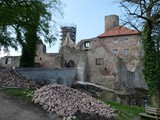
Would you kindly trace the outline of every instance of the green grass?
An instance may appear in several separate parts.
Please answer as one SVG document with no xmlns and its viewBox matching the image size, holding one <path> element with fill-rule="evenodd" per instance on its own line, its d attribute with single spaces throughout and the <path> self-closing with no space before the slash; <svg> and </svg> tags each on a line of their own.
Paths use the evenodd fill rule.
<svg viewBox="0 0 160 120">
<path fill-rule="evenodd" d="M 139 113 L 143 112 L 141 113 L 145 112 L 145 111 L 144 107 L 139 107 L 126 105 L 113 102 L 109 101 L 104 101 L 105 103 L 111 105 L 111 106 L 114 110 L 115 108 L 118 115 L 118 119 L 121 120 L 135 120 L 139 117 Z"/>
<path fill-rule="evenodd" d="M 30 89 L 28 88 L 24 89 L 10 88 L 0 88 L 0 92 L 1 91 L 8 95 L 12 96 L 17 97 L 28 102 L 31 102 L 32 100 L 32 95 L 31 97 L 32 93 L 33 95 L 34 89 Z"/>
<path fill-rule="evenodd" d="M 132 106 L 121 104 L 115 102 L 103 100 L 100 101 L 102 101 L 108 105 L 110 105 L 114 110 L 115 108 L 115 114 L 117 114 L 117 119 L 115 120 L 139 120 L 140 116 L 139 118 L 139 113 L 141 113 L 145 112 L 145 108 L 144 107 L 140 107 Z M 81 120 L 80 118 L 76 118 L 75 120 Z"/>
</svg>

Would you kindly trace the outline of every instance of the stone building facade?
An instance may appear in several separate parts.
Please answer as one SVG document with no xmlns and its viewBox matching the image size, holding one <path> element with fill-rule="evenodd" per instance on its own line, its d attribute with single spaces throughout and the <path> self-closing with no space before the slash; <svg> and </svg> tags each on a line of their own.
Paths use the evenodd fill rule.
<svg viewBox="0 0 160 120">
<path fill-rule="evenodd" d="M 19 67 L 20 62 L 19 64 L 20 59 L 20 56 L 5 56 L 4 58 L 3 56 L 0 60 L 0 67 Z"/>
<path fill-rule="evenodd" d="M 141 72 L 141 64 L 140 60 L 143 54 L 142 48 L 141 33 L 131 29 L 119 25 L 119 17 L 115 15 L 105 16 L 105 31 L 101 34 L 96 37 L 82 40 L 75 45 L 75 41 L 71 36 L 71 31 L 65 32 L 65 38 L 63 34 L 63 38 L 61 46 L 59 53 L 46 53 L 45 45 L 41 41 L 37 46 L 37 50 L 35 60 L 35 65 L 39 67 L 50 68 L 67 68 L 72 67 L 77 68 L 77 75 L 75 79 L 78 81 L 88 82 L 105 87 L 112 90 L 116 91 L 120 91 L 125 94 L 127 93 L 130 94 L 136 93 L 138 91 L 143 91 L 147 90 L 147 86 L 144 80 L 143 75 Z M 12 58 L 11 56 L 1 58 L 1 67 L 11 67 L 13 66 L 18 67 L 19 63 L 19 57 Z M 11 62 L 9 63 L 6 62 L 6 59 L 11 59 Z"/>
</svg>

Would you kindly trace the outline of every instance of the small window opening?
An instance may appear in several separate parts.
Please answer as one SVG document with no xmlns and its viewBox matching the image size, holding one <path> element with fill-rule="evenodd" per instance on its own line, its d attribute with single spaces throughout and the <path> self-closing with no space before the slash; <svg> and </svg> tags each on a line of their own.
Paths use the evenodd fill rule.
<svg viewBox="0 0 160 120">
<path fill-rule="evenodd" d="M 127 49 L 124 49 L 124 54 L 129 54 L 129 48 L 125 48 Z"/>
<path fill-rule="evenodd" d="M 125 43 L 128 43 L 128 37 L 127 37 L 124 39 Z"/>
<path fill-rule="evenodd" d="M 85 48 L 89 48 L 90 44 L 90 42 L 85 42 L 84 45 Z"/>
<path fill-rule="evenodd" d="M 116 39 L 115 38 L 113 42 L 115 43 L 118 43 L 118 40 Z"/>
<path fill-rule="evenodd" d="M 103 58 L 97 58 L 96 61 L 96 65 L 103 65 Z"/>
<path fill-rule="evenodd" d="M 6 58 L 5 64 L 11 64 L 11 58 Z"/>
<path fill-rule="evenodd" d="M 118 49 L 113 49 L 113 53 L 116 54 L 118 54 Z"/>
</svg>

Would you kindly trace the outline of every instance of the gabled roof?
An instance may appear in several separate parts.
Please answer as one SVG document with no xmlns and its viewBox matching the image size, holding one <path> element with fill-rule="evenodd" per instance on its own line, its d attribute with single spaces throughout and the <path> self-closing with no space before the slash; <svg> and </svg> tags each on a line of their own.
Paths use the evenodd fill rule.
<svg viewBox="0 0 160 120">
<path fill-rule="evenodd" d="M 97 36 L 99 38 L 113 36 L 117 36 L 128 35 L 132 35 L 141 34 L 141 33 L 135 30 L 130 29 L 122 26 L 117 26 L 119 27 L 116 27 L 104 33 Z"/>
</svg>

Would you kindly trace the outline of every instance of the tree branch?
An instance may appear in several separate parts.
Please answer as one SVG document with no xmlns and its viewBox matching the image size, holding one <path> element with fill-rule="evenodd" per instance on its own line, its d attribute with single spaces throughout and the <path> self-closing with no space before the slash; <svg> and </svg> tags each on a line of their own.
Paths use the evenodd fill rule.
<svg viewBox="0 0 160 120">
<path fill-rule="evenodd" d="M 2 0 L 0 4 L 0 8 L 2 6 L 5 1 L 6 0 Z"/>
</svg>

